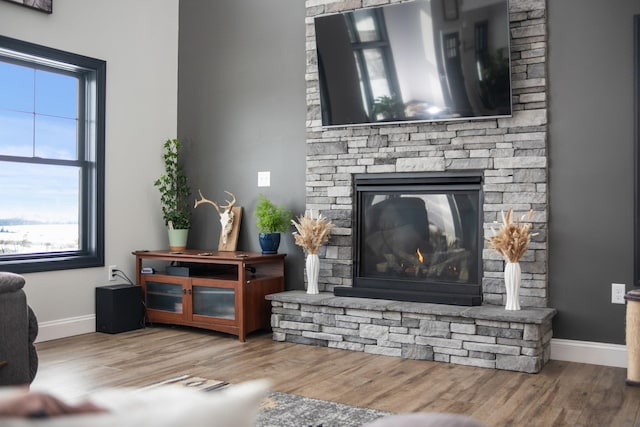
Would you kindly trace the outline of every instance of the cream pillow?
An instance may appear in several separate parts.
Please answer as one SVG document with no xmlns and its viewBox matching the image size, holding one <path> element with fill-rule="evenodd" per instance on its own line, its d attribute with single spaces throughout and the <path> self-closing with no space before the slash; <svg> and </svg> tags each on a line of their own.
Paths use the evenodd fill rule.
<svg viewBox="0 0 640 427">
<path fill-rule="evenodd" d="M 26 419 L 10 418 L 0 419 L 0 425 L 4 427 L 142 427 L 170 427 L 179 426 L 202 427 L 249 427 L 254 425 L 261 400 L 267 395 L 270 383 L 266 380 L 257 380 L 231 386 L 219 391 L 205 392 L 170 385 L 145 390 L 121 389 L 110 389 L 94 393 L 87 399 L 109 410 L 106 414 L 77 415 L 30 420 Z"/>
</svg>

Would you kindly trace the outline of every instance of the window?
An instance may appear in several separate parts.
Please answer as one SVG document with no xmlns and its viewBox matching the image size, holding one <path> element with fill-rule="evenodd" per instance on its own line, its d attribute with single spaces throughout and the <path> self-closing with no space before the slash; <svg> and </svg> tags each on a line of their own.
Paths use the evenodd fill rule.
<svg viewBox="0 0 640 427">
<path fill-rule="evenodd" d="M 392 63 L 393 63 L 384 18 L 380 10 L 368 9 L 360 9 L 346 16 L 346 21 L 359 79 L 364 106 L 373 121 L 382 120 L 398 119 L 404 116 L 404 106 L 399 96 L 400 92 Z"/>
<path fill-rule="evenodd" d="M 57 50 L 0 36 L 0 270 L 22 273 L 99 266 L 104 265 L 104 123 L 106 65 L 104 61 Z"/>
</svg>

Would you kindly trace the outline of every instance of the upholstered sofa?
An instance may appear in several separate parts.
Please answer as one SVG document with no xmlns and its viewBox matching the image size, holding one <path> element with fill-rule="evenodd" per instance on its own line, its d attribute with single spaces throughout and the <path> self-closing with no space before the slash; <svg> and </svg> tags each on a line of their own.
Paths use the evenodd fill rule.
<svg viewBox="0 0 640 427">
<path fill-rule="evenodd" d="M 37 318 L 27 303 L 25 294 L 23 290 L 25 280 L 23 276 L 14 273 L 0 272 L 0 385 L 11 385 L 30 384 L 33 380 L 37 371 L 38 359 L 34 343 L 38 330 Z"/>
</svg>

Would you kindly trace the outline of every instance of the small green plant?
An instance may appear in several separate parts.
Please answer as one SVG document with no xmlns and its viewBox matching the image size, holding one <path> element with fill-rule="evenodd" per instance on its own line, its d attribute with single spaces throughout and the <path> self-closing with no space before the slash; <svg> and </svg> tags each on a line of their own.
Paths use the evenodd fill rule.
<svg viewBox="0 0 640 427">
<path fill-rule="evenodd" d="M 288 231 L 291 225 L 292 214 L 290 210 L 283 206 L 277 206 L 264 196 L 260 194 L 258 202 L 254 211 L 254 215 L 257 219 L 256 225 L 260 233 L 276 233 Z"/>
<path fill-rule="evenodd" d="M 404 104 L 394 95 L 390 96 L 381 96 L 376 98 L 371 110 L 372 117 L 376 120 L 389 120 L 402 118 L 404 115 Z"/>
<path fill-rule="evenodd" d="M 169 228 L 180 229 L 189 229 L 191 216 L 190 201 L 191 191 L 186 177 L 179 162 L 179 153 L 181 145 L 178 139 L 169 139 L 164 144 L 164 151 L 163 158 L 165 166 L 165 173 L 158 178 L 154 183 L 161 195 L 161 202 L 163 218 Z"/>
</svg>

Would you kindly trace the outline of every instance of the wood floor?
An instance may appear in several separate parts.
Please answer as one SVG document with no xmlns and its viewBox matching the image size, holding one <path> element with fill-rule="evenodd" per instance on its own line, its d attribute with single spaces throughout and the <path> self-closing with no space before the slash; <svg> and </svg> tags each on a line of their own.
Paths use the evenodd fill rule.
<svg viewBox="0 0 640 427">
<path fill-rule="evenodd" d="M 181 374 L 188 374 L 237 383 L 250 379 L 267 378 L 272 380 L 273 390 L 393 412 L 433 411 L 451 412 L 469 415 L 490 426 L 640 426 L 640 388 L 625 386 L 626 369 L 552 361 L 538 374 L 527 374 L 404 359 L 310 346 L 273 342 L 269 333 L 252 334 L 244 344 L 229 335 L 195 329 L 165 326 L 159 326 L 114 335 L 95 333 L 37 344 L 40 366 L 33 388 L 50 390 L 67 397 L 83 396 L 98 388 L 120 386 L 138 387 Z"/>
</svg>

